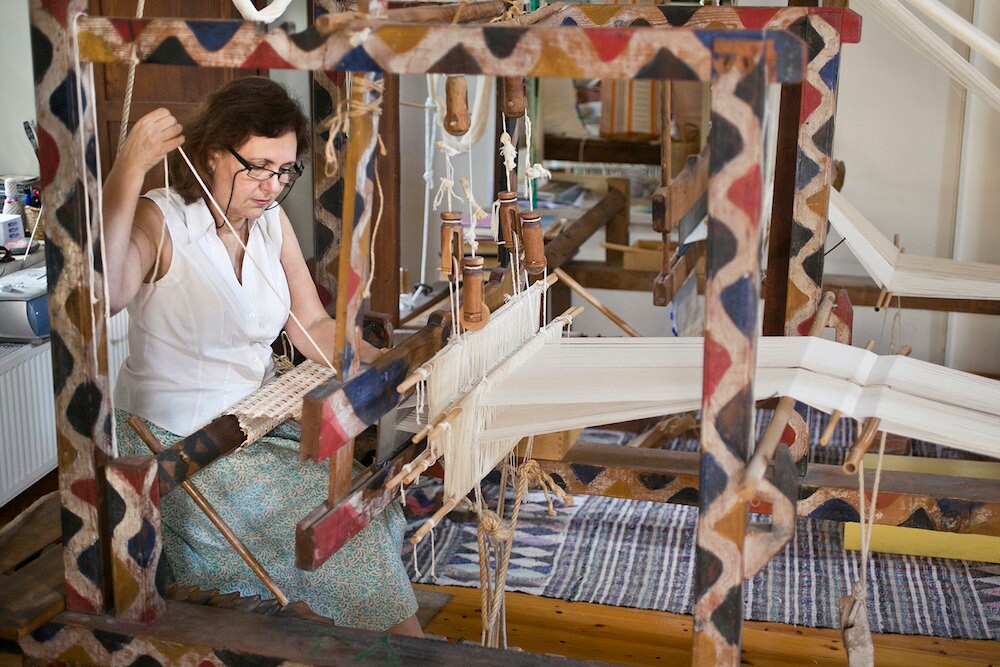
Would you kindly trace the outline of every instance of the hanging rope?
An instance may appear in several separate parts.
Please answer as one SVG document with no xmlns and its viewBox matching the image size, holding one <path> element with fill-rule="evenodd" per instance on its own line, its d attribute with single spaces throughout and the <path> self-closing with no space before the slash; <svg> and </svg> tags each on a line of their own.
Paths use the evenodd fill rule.
<svg viewBox="0 0 1000 667">
<path fill-rule="evenodd" d="M 136 67 L 138 59 L 135 42 L 131 44 L 131 51 L 125 92 L 124 96 L 122 116 L 117 152 L 120 152 L 126 139 L 133 95 L 134 83 Z M 141 19 L 144 14 L 144 8 L 145 0 L 138 0 L 136 14 L 136 19 Z"/>
</svg>

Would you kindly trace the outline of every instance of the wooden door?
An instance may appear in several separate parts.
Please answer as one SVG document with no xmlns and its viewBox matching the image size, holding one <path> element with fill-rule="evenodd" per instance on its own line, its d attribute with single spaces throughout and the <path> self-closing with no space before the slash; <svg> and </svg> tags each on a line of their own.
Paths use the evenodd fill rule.
<svg viewBox="0 0 1000 667">
<path fill-rule="evenodd" d="M 130 116 L 130 125 L 147 113 L 159 107 L 167 107 L 182 122 L 208 93 L 239 76 L 266 75 L 266 70 L 174 66 L 170 65 L 137 65 Z M 116 154 L 123 112 L 123 104 L 129 66 L 120 64 L 95 65 L 95 91 L 97 100 L 98 132 L 102 174 L 106 175 Z M 144 18 L 175 17 L 209 19 L 241 19 L 239 14 L 229 0 L 145 0 Z M 135 16 L 137 4 L 135 0 L 90 0 L 90 11 L 92 15 L 124 17 Z M 147 176 L 143 190 L 163 185 L 162 170 L 153 168 Z"/>
</svg>

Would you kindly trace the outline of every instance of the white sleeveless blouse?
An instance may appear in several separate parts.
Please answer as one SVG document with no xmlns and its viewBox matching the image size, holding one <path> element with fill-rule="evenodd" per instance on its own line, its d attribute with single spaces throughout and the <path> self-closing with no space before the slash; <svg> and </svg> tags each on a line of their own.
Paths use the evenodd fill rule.
<svg viewBox="0 0 1000 667">
<path fill-rule="evenodd" d="M 214 220 L 203 200 L 186 206 L 176 193 L 158 189 L 144 195 L 161 209 L 174 250 L 167 274 L 154 284 L 143 283 L 129 307 L 129 354 L 118 376 L 115 391 L 115 405 L 183 437 L 189 435 L 261 386 L 274 372 L 270 346 L 285 324 L 291 307 L 288 285 L 280 259 L 282 232 L 278 207 L 268 211 L 251 225 L 240 285 L 223 243 L 216 233 Z"/>
</svg>

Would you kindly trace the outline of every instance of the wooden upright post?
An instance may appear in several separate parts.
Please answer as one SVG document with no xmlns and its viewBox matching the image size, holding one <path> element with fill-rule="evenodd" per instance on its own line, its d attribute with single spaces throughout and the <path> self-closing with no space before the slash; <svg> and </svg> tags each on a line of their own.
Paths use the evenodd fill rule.
<svg viewBox="0 0 1000 667">
<path fill-rule="evenodd" d="M 30 10 L 40 157 L 40 179 L 47 212 L 52 213 L 46 224 L 46 253 L 57 436 L 67 610 L 102 614 L 111 610 L 109 540 L 108 520 L 105 511 L 105 466 L 113 454 L 111 401 L 107 362 L 104 280 L 99 242 L 100 228 L 96 215 L 88 219 L 87 199 L 93 200 L 88 211 L 96 211 L 97 180 L 93 165 L 83 152 L 96 141 L 89 106 L 94 103 L 86 89 L 92 80 L 93 64 L 84 62 L 76 76 L 71 20 L 87 10 L 87 0 L 32 0 Z M 80 172 L 80 165 L 89 165 L 86 174 Z"/>
<path fill-rule="evenodd" d="M 747 529 L 747 501 L 740 496 L 739 487 L 745 465 L 752 450 L 754 411 L 753 385 L 756 363 L 756 333 L 763 192 L 763 135 L 764 93 L 768 78 L 767 44 L 720 37 L 713 44 L 713 68 L 711 154 L 711 178 L 709 186 L 708 260 L 706 269 L 704 371 L 702 410 L 699 516 L 697 530 L 693 662 L 699 665 L 739 665 L 743 607 L 744 541 Z"/>
<path fill-rule="evenodd" d="M 832 149 L 841 45 L 843 41 L 857 41 L 853 26 L 847 35 L 844 12 L 809 12 L 807 16 L 808 32 L 820 38 L 807 41 L 821 43 L 820 53 L 810 53 L 801 89 L 801 94 L 793 217 L 789 238 L 790 250 L 785 317 L 785 335 L 806 335 L 822 297 L 822 283 L 828 208 L 833 175 Z"/>
</svg>

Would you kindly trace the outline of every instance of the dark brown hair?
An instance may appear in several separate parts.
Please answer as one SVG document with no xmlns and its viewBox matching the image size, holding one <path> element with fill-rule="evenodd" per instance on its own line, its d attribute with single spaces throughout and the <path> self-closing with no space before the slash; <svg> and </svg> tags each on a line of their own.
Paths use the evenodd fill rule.
<svg viewBox="0 0 1000 667">
<path fill-rule="evenodd" d="M 281 84 L 264 77 L 241 77 L 233 80 L 211 93 L 199 106 L 192 116 L 183 123 L 185 139 L 183 148 L 203 179 L 208 175 L 208 159 L 212 151 L 225 152 L 227 147 L 237 148 L 254 135 L 273 139 L 292 131 L 296 137 L 296 157 L 301 160 L 309 145 L 309 123 L 297 102 L 291 98 Z M 169 156 L 170 186 L 189 204 L 201 198 L 203 193 L 194 176 L 177 151 Z"/>
</svg>

